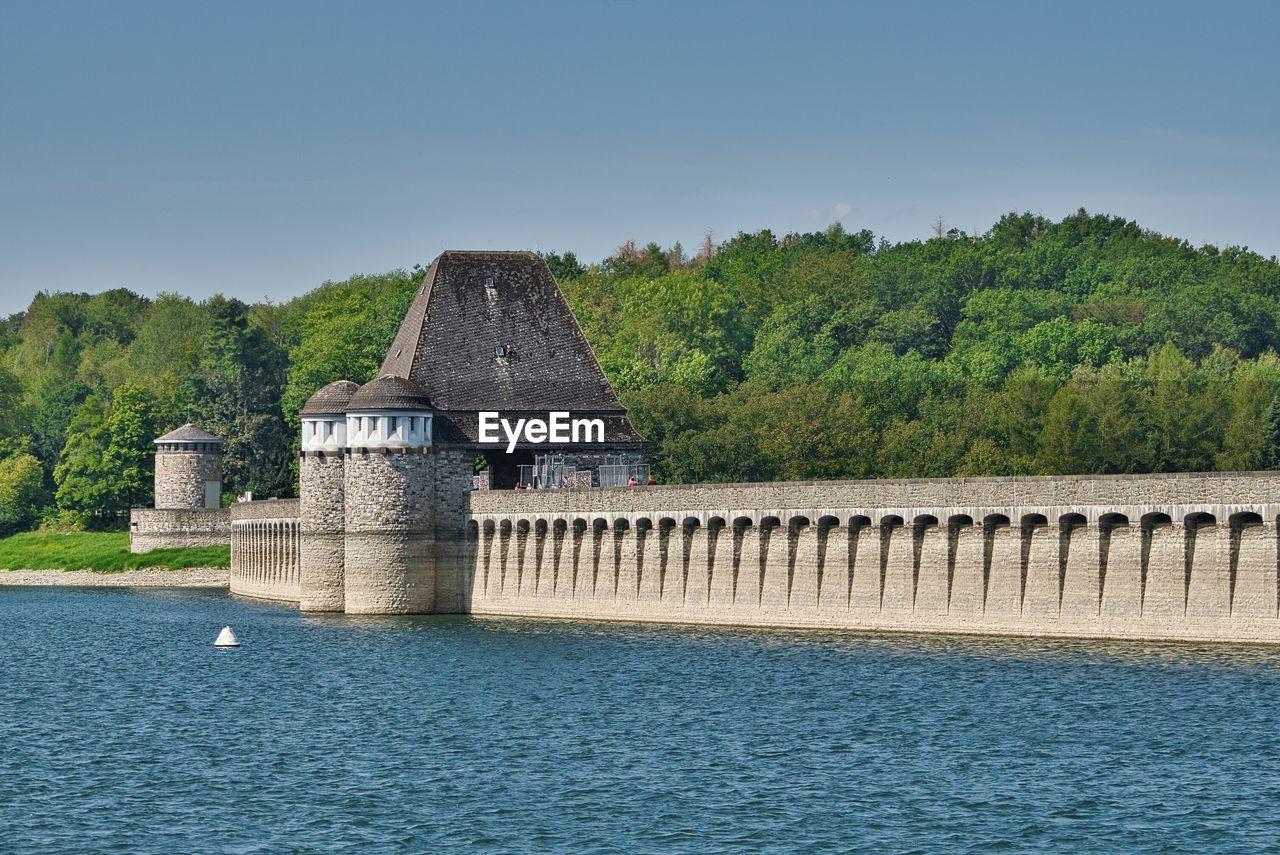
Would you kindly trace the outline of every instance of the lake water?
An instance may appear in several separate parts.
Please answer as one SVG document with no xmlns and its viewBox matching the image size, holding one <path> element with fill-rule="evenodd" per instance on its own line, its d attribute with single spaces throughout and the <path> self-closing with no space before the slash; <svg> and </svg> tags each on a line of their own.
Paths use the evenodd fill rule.
<svg viewBox="0 0 1280 855">
<path fill-rule="evenodd" d="M 1280 841 L 1280 651 L 1241 647 L 1054 642 L 682 628 L 516 620 L 312 617 L 211 592 L 0 588 L 0 849 L 81 852 L 433 851 L 466 845 L 501 851 L 737 852 L 760 848 L 797 851 L 1006 849 L 1199 851 L 1258 849 Z M 222 652 L 210 644 L 223 623 L 234 625 L 244 647 Z"/>
</svg>

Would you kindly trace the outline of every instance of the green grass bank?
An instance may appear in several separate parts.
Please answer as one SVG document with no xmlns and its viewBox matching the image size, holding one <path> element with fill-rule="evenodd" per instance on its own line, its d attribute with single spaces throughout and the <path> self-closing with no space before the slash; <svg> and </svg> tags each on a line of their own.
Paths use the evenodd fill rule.
<svg viewBox="0 0 1280 855">
<path fill-rule="evenodd" d="M 230 546 L 170 549 L 160 549 L 138 555 L 129 551 L 129 536 L 127 532 L 75 532 L 67 533 L 38 531 L 17 534 L 0 540 L 0 570 L 30 569 L 35 570 L 59 569 L 72 570 L 87 569 L 106 572 L 144 568 L 181 569 L 200 567 L 230 567 Z"/>
</svg>

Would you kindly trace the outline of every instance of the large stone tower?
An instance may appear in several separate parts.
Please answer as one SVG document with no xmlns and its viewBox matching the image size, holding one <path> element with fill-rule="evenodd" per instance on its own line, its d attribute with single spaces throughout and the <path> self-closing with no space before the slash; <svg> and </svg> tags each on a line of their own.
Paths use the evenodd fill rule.
<svg viewBox="0 0 1280 855">
<path fill-rule="evenodd" d="M 160 509 L 195 509 L 218 508 L 221 504 L 223 453 L 223 440 L 190 422 L 154 440 L 157 448 L 154 479 L 155 489 L 155 508 Z"/>
<path fill-rule="evenodd" d="M 435 463 L 432 445 L 432 408 L 429 399 L 412 380 L 385 374 L 359 388 L 352 396 L 346 410 L 348 452 L 344 467 L 345 498 L 344 611 L 354 614 L 401 614 L 428 613 L 434 610 L 436 579 L 433 498 Z"/>
<path fill-rule="evenodd" d="M 372 614 L 398 614 L 467 611 L 464 554 L 476 458 L 483 457 L 490 470 L 481 487 L 510 488 L 535 465 L 535 454 L 574 458 L 591 482 L 598 467 L 640 457 L 645 441 L 634 431 L 542 257 L 526 252 L 445 252 L 434 261 L 412 302 L 376 379 L 359 387 L 345 380 L 330 384 L 312 396 L 302 410 L 300 587 L 303 610 Z M 552 411 L 600 424 L 596 438 L 557 439 L 547 434 L 494 442 L 481 427 L 481 413 L 548 418 Z"/>
<path fill-rule="evenodd" d="M 302 611 L 341 612 L 344 608 L 345 499 L 344 460 L 347 450 L 347 406 L 359 386 L 350 380 L 340 380 L 323 387 L 308 400 L 301 411 L 301 452 L 299 464 L 300 508 L 300 552 L 299 557 L 300 607 Z"/>
</svg>

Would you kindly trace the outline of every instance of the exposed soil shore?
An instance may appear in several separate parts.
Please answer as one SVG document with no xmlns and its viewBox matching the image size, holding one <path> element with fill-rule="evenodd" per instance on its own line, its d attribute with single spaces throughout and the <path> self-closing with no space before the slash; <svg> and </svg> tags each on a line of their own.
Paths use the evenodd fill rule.
<svg viewBox="0 0 1280 855">
<path fill-rule="evenodd" d="M 229 572 L 228 568 L 199 567 L 183 569 L 168 569 L 146 568 L 117 571 L 97 571 L 86 569 L 72 571 L 62 570 L 0 570 L 0 586 L 71 586 L 94 587 L 179 587 L 208 588 L 227 587 L 229 583 Z"/>
</svg>

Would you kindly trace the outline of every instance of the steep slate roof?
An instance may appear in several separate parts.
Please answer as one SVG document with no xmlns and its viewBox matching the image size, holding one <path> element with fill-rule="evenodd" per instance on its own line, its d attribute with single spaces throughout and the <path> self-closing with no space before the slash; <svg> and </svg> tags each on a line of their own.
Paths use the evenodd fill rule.
<svg viewBox="0 0 1280 855">
<path fill-rule="evenodd" d="M 432 408 L 432 403 L 416 382 L 402 377 L 384 374 L 360 387 L 350 399 L 346 411 L 353 412 L 368 410 L 426 410 Z"/>
<path fill-rule="evenodd" d="M 644 438 L 637 434 L 624 414 L 600 414 L 592 417 L 601 418 L 604 423 L 605 435 L 605 444 L 609 446 L 634 444 L 645 442 Z M 447 416 L 457 430 L 467 437 L 479 437 L 479 421 L 477 413 L 451 413 Z M 547 442 L 534 445 L 521 442 L 520 446 L 543 451 L 551 451 L 574 445 Z M 537 417 L 545 419 L 548 411 L 544 409 L 537 412 Z M 576 447 L 580 448 L 585 444 L 579 443 Z M 500 444 L 506 445 L 505 437 Z M 509 417 L 504 410 L 503 417 Z M 578 413 L 574 412 L 574 418 L 578 417 Z M 520 416 L 525 414 L 514 414 Z"/>
<path fill-rule="evenodd" d="M 543 258 L 532 252 L 482 252 L 445 251 L 432 263 L 379 372 L 414 379 L 463 436 L 478 440 L 476 412 L 483 410 L 514 414 L 568 411 L 577 416 L 605 416 L 609 444 L 644 442 L 627 420 L 626 411 L 612 389 Z M 511 355 L 504 358 L 494 355 L 496 347 L 506 347 Z"/>
<path fill-rule="evenodd" d="M 154 440 L 155 443 L 170 442 L 188 442 L 223 443 L 222 439 L 196 426 L 192 423 L 187 423 L 182 426 Z"/>
<path fill-rule="evenodd" d="M 358 383 L 348 380 L 340 380 L 328 384 L 317 391 L 308 399 L 301 410 L 300 415 L 305 416 L 338 415 L 344 414 L 353 395 L 360 388 Z"/>
</svg>

